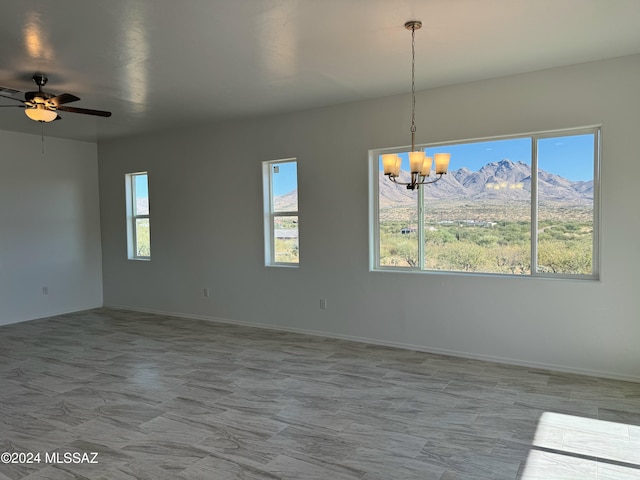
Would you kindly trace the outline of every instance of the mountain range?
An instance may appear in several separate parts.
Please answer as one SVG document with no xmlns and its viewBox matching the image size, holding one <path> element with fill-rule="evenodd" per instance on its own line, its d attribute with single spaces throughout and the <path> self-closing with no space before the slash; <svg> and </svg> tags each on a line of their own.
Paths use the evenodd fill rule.
<svg viewBox="0 0 640 480">
<path fill-rule="evenodd" d="M 531 196 L 531 167 L 523 162 L 514 162 L 508 159 L 498 161 L 486 164 L 479 171 L 471 171 L 464 167 L 448 173 L 436 183 L 425 188 L 425 198 L 430 199 L 486 201 L 490 200 L 529 201 Z M 571 181 L 561 176 L 540 170 L 538 174 L 538 196 L 541 201 L 581 204 L 593 203 L 593 181 Z M 379 180 L 380 208 L 414 205 L 417 191 L 407 190 L 405 186 L 394 184 L 380 171 Z M 410 176 L 408 172 L 402 170 L 398 181 L 407 182 Z"/>
<path fill-rule="evenodd" d="M 274 203 L 274 209 L 276 212 L 289 211 L 298 211 L 298 191 L 299 190 L 295 189 L 283 195 L 278 195 L 273 197 Z"/>
</svg>

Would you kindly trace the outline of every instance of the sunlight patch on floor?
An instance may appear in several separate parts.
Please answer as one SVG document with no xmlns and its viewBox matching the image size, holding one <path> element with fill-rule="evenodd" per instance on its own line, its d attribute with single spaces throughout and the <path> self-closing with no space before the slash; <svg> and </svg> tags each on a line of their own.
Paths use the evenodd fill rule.
<svg viewBox="0 0 640 480">
<path fill-rule="evenodd" d="M 592 480 L 621 480 L 640 479 L 640 426 L 626 424 L 551 412 L 545 412 L 539 420 L 534 440 L 521 476 L 519 480 Z"/>
</svg>

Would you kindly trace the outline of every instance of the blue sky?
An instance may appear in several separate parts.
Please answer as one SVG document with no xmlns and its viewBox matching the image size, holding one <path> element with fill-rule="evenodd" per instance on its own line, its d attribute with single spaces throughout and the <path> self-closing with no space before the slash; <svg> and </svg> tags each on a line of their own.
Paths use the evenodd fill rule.
<svg viewBox="0 0 640 480">
<path fill-rule="evenodd" d="M 593 179 L 593 161 L 594 141 L 593 134 L 588 134 L 542 139 L 538 141 L 538 164 L 539 168 L 548 172 L 560 175 L 572 181 Z M 520 161 L 530 165 L 531 155 L 531 140 L 527 138 L 512 139 L 467 143 L 426 149 L 427 155 L 432 157 L 434 153 L 444 152 L 451 153 L 451 160 L 449 168 L 452 171 L 464 167 L 475 172 L 488 163 L 499 161 L 506 158 L 515 162 Z M 408 171 L 408 160 L 406 154 L 401 156 L 403 160 L 402 168 Z"/>
<path fill-rule="evenodd" d="M 572 181 L 585 180 L 593 180 L 593 173 L 594 165 L 593 161 L 594 153 L 594 138 L 593 134 L 575 136 L 559 137 L 538 140 L 538 167 L 543 170 L 560 175 Z"/>
<path fill-rule="evenodd" d="M 137 198 L 144 198 L 148 197 L 148 186 L 147 175 L 137 175 L 134 177 L 135 185 L 135 193 Z"/>
<path fill-rule="evenodd" d="M 273 195 L 278 196 L 286 194 L 297 188 L 297 162 L 278 163 L 279 172 L 273 174 Z"/>
</svg>

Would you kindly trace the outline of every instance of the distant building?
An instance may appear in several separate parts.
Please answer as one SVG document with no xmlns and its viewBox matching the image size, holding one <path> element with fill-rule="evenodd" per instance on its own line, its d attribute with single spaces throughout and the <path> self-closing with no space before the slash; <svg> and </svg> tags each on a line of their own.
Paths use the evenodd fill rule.
<svg viewBox="0 0 640 480">
<path fill-rule="evenodd" d="M 298 230 L 296 229 L 275 229 L 274 232 L 274 237 L 278 239 L 298 239 Z"/>
</svg>

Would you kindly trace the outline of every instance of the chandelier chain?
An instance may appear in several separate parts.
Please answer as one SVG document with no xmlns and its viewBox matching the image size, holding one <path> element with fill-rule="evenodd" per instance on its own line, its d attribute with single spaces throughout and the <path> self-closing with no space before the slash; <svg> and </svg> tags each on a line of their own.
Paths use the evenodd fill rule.
<svg viewBox="0 0 640 480">
<path fill-rule="evenodd" d="M 411 151 L 415 151 L 415 134 L 416 130 L 415 123 L 415 106 L 416 102 L 415 97 L 415 26 L 412 26 L 412 74 L 411 84 L 412 98 L 412 104 L 411 127 L 410 129 L 411 133 Z"/>
</svg>

